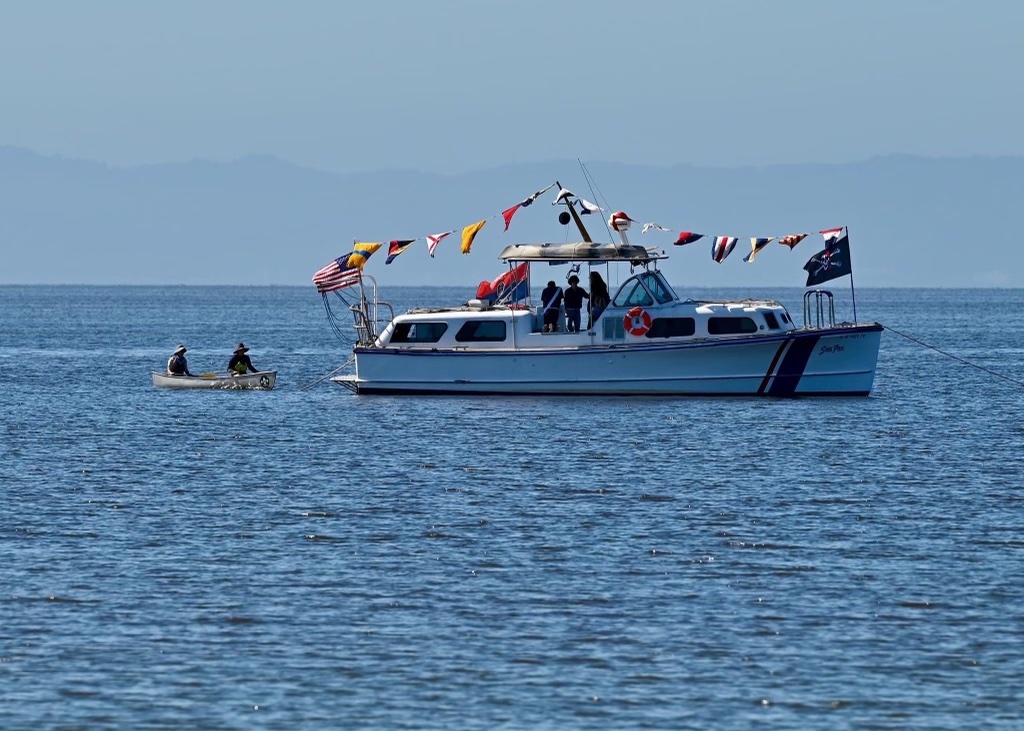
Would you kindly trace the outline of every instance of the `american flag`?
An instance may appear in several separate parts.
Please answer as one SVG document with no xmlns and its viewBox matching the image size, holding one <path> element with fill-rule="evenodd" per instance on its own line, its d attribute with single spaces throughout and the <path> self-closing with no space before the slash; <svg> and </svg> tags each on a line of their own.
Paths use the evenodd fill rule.
<svg viewBox="0 0 1024 731">
<path fill-rule="evenodd" d="M 344 288 L 355 284 L 361 280 L 362 268 L 368 258 L 381 247 L 381 243 L 357 242 L 354 246 L 353 252 L 336 259 L 316 272 L 313 277 L 313 281 L 319 292 L 324 293 Z"/>
<path fill-rule="evenodd" d="M 341 289 L 356 284 L 361 278 L 361 269 L 354 267 L 349 267 L 347 263 L 351 255 L 347 254 L 333 261 L 316 272 L 313 276 L 312 280 L 316 286 L 318 292 L 325 293 Z"/>
</svg>

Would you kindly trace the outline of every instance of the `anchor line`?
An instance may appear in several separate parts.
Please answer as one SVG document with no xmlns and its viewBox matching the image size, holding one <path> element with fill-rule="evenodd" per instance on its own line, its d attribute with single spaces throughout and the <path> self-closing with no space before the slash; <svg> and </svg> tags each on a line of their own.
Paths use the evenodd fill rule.
<svg viewBox="0 0 1024 731">
<path fill-rule="evenodd" d="M 306 391 L 319 384 L 346 368 L 354 362 L 354 356 L 348 359 L 345 363 L 317 380 L 300 388 L 300 391 Z"/>
<path fill-rule="evenodd" d="M 884 329 L 908 340 L 968 366 L 972 367 L 1009 382 L 1024 388 L 1024 381 L 1018 380 L 978 364 L 944 351 L 934 346 L 914 337 L 896 330 L 886 325 L 883 325 Z"/>
</svg>

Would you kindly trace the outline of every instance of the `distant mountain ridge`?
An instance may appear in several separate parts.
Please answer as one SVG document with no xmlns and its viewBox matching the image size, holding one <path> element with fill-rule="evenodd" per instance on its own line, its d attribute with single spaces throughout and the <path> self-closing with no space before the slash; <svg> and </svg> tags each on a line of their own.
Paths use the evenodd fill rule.
<svg viewBox="0 0 1024 731">
<path fill-rule="evenodd" d="M 419 237 L 489 219 L 468 256 L 459 254 L 458 232 L 441 243 L 432 261 L 422 240 L 387 267 L 383 250 L 370 259 L 366 270 L 382 284 L 474 286 L 504 270 L 496 255 L 505 245 L 527 241 L 561 241 L 578 238 L 557 224 L 553 190 L 516 214 L 507 233 L 499 213 L 554 180 L 610 210 L 624 210 L 639 223 L 628 234 L 633 243 L 665 247 L 672 258 L 663 266 L 672 282 L 688 286 L 802 286 L 804 262 L 822 246 L 818 229 L 849 226 L 856 286 L 1024 287 L 1024 254 L 1015 242 L 1024 220 L 1024 158 L 927 158 L 898 155 L 845 164 L 720 168 L 679 165 L 660 167 L 593 162 L 586 167 L 598 187 L 592 191 L 576 160 L 507 165 L 453 177 L 407 170 L 341 174 L 301 167 L 271 156 L 253 156 L 229 162 L 196 161 L 128 167 L 42 155 L 20 148 L 0 145 L 0 284 L 308 284 L 314 270 L 351 249 L 353 239 L 371 241 Z M 751 265 L 742 262 L 752 236 L 776 236 L 802 232 L 813 233 L 792 252 L 772 242 Z M 735 252 L 721 265 L 710 260 L 710 240 L 714 235 L 740 236 Z M 606 212 L 586 219 L 594 239 L 607 240 Z M 670 246 L 679 229 L 707 234 L 705 239 L 684 247 Z M 641 235 L 639 222 L 655 221 L 673 230 Z"/>
</svg>

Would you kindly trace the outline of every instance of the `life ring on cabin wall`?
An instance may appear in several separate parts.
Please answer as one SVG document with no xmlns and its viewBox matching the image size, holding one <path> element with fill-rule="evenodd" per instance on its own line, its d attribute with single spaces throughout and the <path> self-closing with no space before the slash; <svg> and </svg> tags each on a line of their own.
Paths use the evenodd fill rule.
<svg viewBox="0 0 1024 731">
<path fill-rule="evenodd" d="M 635 307 L 626 313 L 623 321 L 625 330 L 632 335 L 639 337 L 645 335 L 650 329 L 652 324 L 652 320 L 649 314 L 640 307 Z"/>
</svg>

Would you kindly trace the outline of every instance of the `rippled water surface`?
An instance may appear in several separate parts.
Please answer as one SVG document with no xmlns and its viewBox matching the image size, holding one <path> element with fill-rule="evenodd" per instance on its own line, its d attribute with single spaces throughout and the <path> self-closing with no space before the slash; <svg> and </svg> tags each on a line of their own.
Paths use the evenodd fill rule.
<svg viewBox="0 0 1024 731">
<path fill-rule="evenodd" d="M 302 390 L 346 360 L 315 293 L 303 288 L 0 287 L 0 498 L 0 728 L 748 729 L 1024 728 L 1024 467 L 1022 290 L 859 290 L 858 313 L 1014 380 L 1004 380 L 887 331 L 871 398 L 795 400 L 721 399 L 357 397 L 329 383 Z M 257 367 L 280 370 L 273 392 L 156 391 L 147 376 L 183 341 L 194 371 L 222 369 L 236 342 L 246 340 Z M 459 290 L 399 289 L 385 293 L 399 308 L 464 300 Z M 757 293 L 778 297 L 801 320 L 800 289 Z"/>
</svg>

